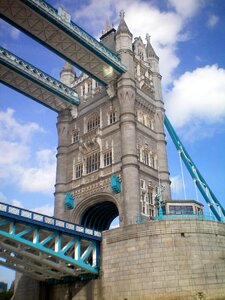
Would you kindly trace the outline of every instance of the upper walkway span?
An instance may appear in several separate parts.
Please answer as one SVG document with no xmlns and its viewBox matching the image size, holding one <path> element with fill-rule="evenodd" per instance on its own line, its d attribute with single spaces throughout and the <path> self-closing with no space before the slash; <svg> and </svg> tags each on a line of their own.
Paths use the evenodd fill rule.
<svg viewBox="0 0 225 300">
<path fill-rule="evenodd" d="M 77 92 L 67 86 L 61 82 L 33 66 L 24 60 L 16 56 L 4 48 L 0 47 L 0 82 L 12 88 L 41 103 L 51 109 L 57 112 L 66 109 L 73 109 L 74 105 L 78 105 L 80 101 Z"/>
<path fill-rule="evenodd" d="M 99 250 L 101 238 L 101 232 L 94 230 L 75 224 L 37 213 L 29 210 L 9 205 L 4 203 L 0 203 L 0 264 L 25 274 L 38 280 L 59 279 L 68 276 L 79 276 L 85 274 L 98 274 L 99 268 Z"/>
<path fill-rule="evenodd" d="M 109 84 L 113 80 L 126 71 L 125 67 L 121 62 L 118 53 L 111 50 L 99 42 L 70 20 L 70 16 L 66 12 L 61 9 L 57 10 L 44 1 L 38 0 L 0 0 L 0 16 L 5 20 L 22 31 L 29 35 L 48 48 L 98 81 L 105 85 Z"/>
</svg>

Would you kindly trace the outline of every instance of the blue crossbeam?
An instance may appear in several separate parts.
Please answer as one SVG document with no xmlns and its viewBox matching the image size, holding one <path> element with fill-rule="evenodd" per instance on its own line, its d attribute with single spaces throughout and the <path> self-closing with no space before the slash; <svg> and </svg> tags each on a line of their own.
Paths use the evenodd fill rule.
<svg viewBox="0 0 225 300">
<path fill-rule="evenodd" d="M 0 202 L 0 255 L 5 261 L 0 260 L 0 263 L 15 269 L 39 280 L 48 280 L 52 278 L 58 279 L 67 276 L 80 276 L 86 273 L 91 274 L 98 274 L 99 270 L 99 252 L 101 237 L 101 232 L 78 225 L 21 208 L 10 205 Z"/>
</svg>

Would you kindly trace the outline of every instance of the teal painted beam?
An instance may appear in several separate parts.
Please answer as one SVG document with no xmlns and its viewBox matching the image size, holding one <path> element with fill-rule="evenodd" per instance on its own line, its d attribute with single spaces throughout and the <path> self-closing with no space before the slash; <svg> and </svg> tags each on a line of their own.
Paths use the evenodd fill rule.
<svg viewBox="0 0 225 300">
<path fill-rule="evenodd" d="M 104 85 L 107 85 L 116 79 L 126 71 L 126 67 L 122 64 L 118 53 L 108 48 L 94 38 L 73 22 L 70 19 L 70 17 L 65 11 L 57 10 L 44 1 L 36 0 L 2 0 L 0 3 L 0 16 L 6 21 L 25 33 L 78 68 L 88 75 Z M 35 19 L 35 22 L 29 22 L 29 18 Z"/>
<path fill-rule="evenodd" d="M 215 208 L 213 203 L 210 198 L 207 194 L 205 188 L 208 189 L 209 193 L 213 200 L 216 204 L 221 210 L 224 216 L 225 216 L 225 211 L 223 207 L 215 196 L 202 176 L 198 169 L 194 163 L 183 145 L 180 140 L 170 122 L 166 115 L 165 114 L 164 121 L 165 127 L 166 127 L 169 134 L 175 146 L 180 153 L 181 157 L 191 176 L 196 182 L 196 184 L 203 197 L 208 204 L 212 212 L 218 221 L 223 221 L 223 219 Z"/>
<path fill-rule="evenodd" d="M 26 78 L 34 83 L 59 97 L 58 101 L 62 101 L 66 103 L 68 107 L 75 106 L 79 105 L 80 101 L 79 96 L 76 91 L 49 75 L 22 59 L 0 46 L 0 63 L 5 66 L 11 69 L 12 71 L 17 73 L 24 78 Z M 36 100 L 40 102 L 40 98 Z M 21 91 L 24 92 L 26 95 L 26 91 Z"/>
</svg>

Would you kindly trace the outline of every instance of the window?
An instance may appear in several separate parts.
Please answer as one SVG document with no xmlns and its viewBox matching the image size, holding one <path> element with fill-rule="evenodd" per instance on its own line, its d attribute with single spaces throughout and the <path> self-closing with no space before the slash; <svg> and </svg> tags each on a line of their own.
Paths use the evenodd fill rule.
<svg viewBox="0 0 225 300">
<path fill-rule="evenodd" d="M 114 112 L 110 112 L 109 117 L 109 124 L 112 124 L 116 122 L 116 113 Z"/>
<path fill-rule="evenodd" d="M 148 204 L 153 205 L 153 192 L 151 191 L 149 191 L 147 195 Z"/>
<path fill-rule="evenodd" d="M 141 151 L 139 147 L 137 149 L 137 156 L 139 161 L 140 161 L 141 153 Z"/>
<path fill-rule="evenodd" d="M 91 131 L 100 126 L 100 117 L 99 115 L 95 115 L 91 117 L 88 121 L 87 126 L 87 130 L 88 132 Z"/>
<path fill-rule="evenodd" d="M 82 96 L 84 96 L 84 87 L 82 86 L 80 87 L 81 95 Z"/>
<path fill-rule="evenodd" d="M 97 152 L 92 154 L 87 157 L 86 169 L 86 173 L 88 174 L 93 172 L 99 169 L 100 165 L 100 152 Z"/>
<path fill-rule="evenodd" d="M 154 217 L 154 209 L 149 209 L 149 213 L 150 217 Z"/>
<path fill-rule="evenodd" d="M 150 156 L 150 165 L 153 169 L 155 166 L 154 156 L 152 153 Z"/>
<path fill-rule="evenodd" d="M 174 205 L 170 205 L 169 208 L 169 213 L 172 214 L 179 214 L 177 215 L 184 214 L 193 214 L 193 208 L 192 206 L 188 206 Z"/>
<path fill-rule="evenodd" d="M 92 89 L 92 84 L 90 82 L 88 85 L 88 93 L 91 93 Z"/>
<path fill-rule="evenodd" d="M 147 165 L 149 165 L 149 156 L 147 151 L 144 151 L 143 154 L 143 163 Z"/>
<path fill-rule="evenodd" d="M 75 143 L 79 141 L 79 131 L 78 130 L 74 130 L 72 134 L 72 143 Z"/>
<path fill-rule="evenodd" d="M 111 150 L 107 152 L 104 154 L 104 165 L 105 167 L 111 165 L 112 163 L 112 151 Z"/>
<path fill-rule="evenodd" d="M 145 180 L 141 179 L 140 180 L 140 185 L 141 189 L 145 189 Z"/>
<path fill-rule="evenodd" d="M 82 176 L 83 172 L 83 164 L 81 163 L 75 166 L 75 170 L 76 178 L 80 178 Z"/>
</svg>

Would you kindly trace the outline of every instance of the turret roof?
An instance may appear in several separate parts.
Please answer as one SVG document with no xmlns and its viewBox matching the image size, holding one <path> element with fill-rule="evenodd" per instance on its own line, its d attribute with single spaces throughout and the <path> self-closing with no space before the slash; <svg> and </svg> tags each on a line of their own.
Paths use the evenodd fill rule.
<svg viewBox="0 0 225 300">
<path fill-rule="evenodd" d="M 132 35 L 132 34 L 129 29 L 124 19 L 125 14 L 124 11 L 121 11 L 120 14 L 120 22 L 116 33 L 117 35 L 122 33 L 126 33 L 130 35 L 131 37 Z"/>
<path fill-rule="evenodd" d="M 148 34 L 146 34 L 147 45 L 146 46 L 146 54 L 147 58 L 154 57 L 158 58 L 158 57 L 155 52 L 150 42 L 150 35 Z"/>
</svg>

